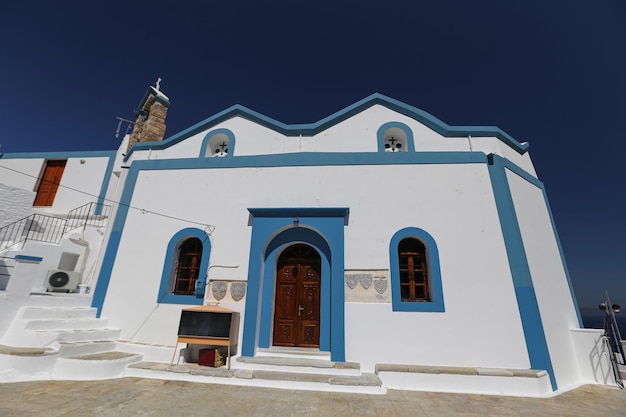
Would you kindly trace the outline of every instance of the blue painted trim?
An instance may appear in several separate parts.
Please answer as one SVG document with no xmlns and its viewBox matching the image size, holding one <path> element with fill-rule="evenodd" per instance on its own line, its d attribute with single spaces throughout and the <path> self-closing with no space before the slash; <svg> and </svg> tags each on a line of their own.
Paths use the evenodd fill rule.
<svg viewBox="0 0 626 417">
<path fill-rule="evenodd" d="M 122 232 L 126 219 L 139 172 L 147 170 L 256 167 L 297 166 L 364 165 L 409 164 L 447 164 L 470 163 L 487 163 L 487 156 L 481 152 L 431 152 L 409 153 L 369 153 L 307 153 L 272 155 L 242 156 L 234 158 L 201 158 L 162 160 L 149 160 L 133 161 L 129 169 L 107 246 L 104 255 L 101 270 L 94 293 L 92 306 L 98 310 L 98 318 L 101 313 L 120 242 Z M 262 264 L 260 259 L 255 259 L 256 253 L 251 251 L 250 261 L 258 265 Z M 252 250 L 263 251 L 261 246 Z M 266 212 L 265 216 L 269 216 L 271 212 Z M 252 302 L 248 297 L 246 302 Z M 253 228 L 253 238 L 255 233 Z"/>
<path fill-rule="evenodd" d="M 14 153 L 3 153 L 0 158 L 3 159 L 34 159 L 38 158 L 45 159 L 60 159 L 79 158 L 102 157 L 108 157 L 115 156 L 116 152 L 114 151 L 63 151 L 59 152 L 36 152 Z"/>
<path fill-rule="evenodd" d="M 406 142 L 407 148 L 406 152 L 415 152 L 414 138 L 412 131 L 406 124 L 399 122 L 387 122 L 380 127 L 377 132 L 378 152 L 385 152 L 384 144 L 384 134 L 388 129 L 393 128 L 398 128 L 405 132 L 407 143 Z"/>
<path fill-rule="evenodd" d="M 286 218 L 291 217 L 292 219 L 296 218 L 316 217 L 320 218 L 333 217 L 340 217 L 344 218 L 344 224 L 347 225 L 349 212 L 349 208 L 329 208 L 323 207 L 319 208 L 313 207 L 305 207 L 301 208 L 249 208 L 248 210 L 253 217 L 274 218 Z"/>
<path fill-rule="evenodd" d="M 331 360 L 340 362 L 345 361 L 344 262 L 344 230 L 346 209 L 319 209 L 319 216 L 315 216 L 315 209 L 281 208 L 277 209 L 249 209 L 252 217 L 252 230 L 246 302 L 243 329 L 242 356 L 254 356 L 257 347 L 269 346 L 272 321 L 272 311 L 274 300 L 275 271 L 277 257 L 284 247 L 293 243 L 303 242 L 315 247 L 322 259 L 322 280 L 320 328 L 320 350 L 331 352 Z M 300 219 L 299 227 L 295 228 L 292 221 L 296 216 Z M 333 217 L 328 214 L 333 210 L 340 215 Z M 311 216 L 302 216 L 308 212 Z"/>
<path fill-rule="evenodd" d="M 539 180 L 531 175 L 515 164 L 505 159 L 503 159 L 504 166 L 514 173 L 537 187 L 541 189 L 546 207 L 548 213 L 555 238 L 566 277 L 570 293 L 577 317 L 579 325 L 582 329 L 584 326 L 575 293 L 571 278 L 565 257 L 549 202 L 544 184 Z"/>
<path fill-rule="evenodd" d="M 309 124 L 297 124 L 287 125 L 240 105 L 234 105 L 160 142 L 140 142 L 133 145 L 132 149 L 128 152 L 125 160 L 129 158 L 133 151 L 153 149 L 158 150 L 165 149 L 205 130 L 210 129 L 222 122 L 237 116 L 245 118 L 253 122 L 287 136 L 313 136 L 375 105 L 380 105 L 416 120 L 445 137 L 466 137 L 470 134 L 473 138 L 484 137 L 496 137 L 522 155 L 528 150 L 528 143 L 520 143 L 499 128 L 492 126 L 450 126 L 428 113 L 424 111 L 378 93 L 375 93 L 315 123 Z"/>
<path fill-rule="evenodd" d="M 23 261 L 35 263 L 39 263 L 44 259 L 41 257 L 33 256 L 21 255 L 17 255 L 13 258 L 18 261 Z"/>
<path fill-rule="evenodd" d="M 157 299 L 157 303 L 178 304 L 186 304 L 203 305 L 203 298 L 198 298 L 194 295 L 175 295 L 171 293 L 173 288 L 176 271 L 175 261 L 179 245 L 185 240 L 189 238 L 199 238 L 203 246 L 198 280 L 207 283 L 207 274 L 211 249 L 211 241 L 209 236 L 202 230 L 195 228 L 185 228 L 176 233 L 170 240 L 167 247 L 166 255 Z"/>
<path fill-rule="evenodd" d="M 269 348 L 271 344 L 271 336 L 273 328 L 273 319 L 276 267 L 280 254 L 287 247 L 295 243 L 306 243 L 315 249 L 321 257 L 320 316 L 320 351 L 331 351 L 330 339 L 331 319 L 331 293 L 330 289 L 331 277 L 331 251 L 329 245 L 319 233 L 304 226 L 295 228 L 294 227 L 284 230 L 271 240 L 266 250 L 263 272 L 262 299 L 269 301 L 261 304 L 259 337 L 258 346 L 264 348 Z"/>
<path fill-rule="evenodd" d="M 103 206 L 106 198 L 106 194 L 110 181 L 113 169 L 116 156 L 116 152 L 114 151 L 110 153 L 108 162 L 102 184 L 99 194 L 96 207 L 94 214 L 98 215 L 102 214 Z"/>
<path fill-rule="evenodd" d="M 144 105 L 147 101 L 151 93 L 154 95 L 153 100 L 161 102 L 165 107 L 169 107 L 170 102 L 168 98 L 163 94 L 156 90 L 156 88 L 149 86 L 144 95 L 140 101 L 134 113 L 135 117 L 139 116 L 139 111 Z"/>
<path fill-rule="evenodd" d="M 436 312 L 445 312 L 441 273 L 438 250 L 435 240 L 430 234 L 421 229 L 413 227 L 407 227 L 396 232 L 391 239 L 389 247 L 392 305 L 393 311 Z M 426 247 L 428 263 L 430 294 L 431 302 L 405 302 L 401 301 L 399 264 L 398 251 L 398 246 L 401 240 L 412 237 L 420 240 Z"/>
<path fill-rule="evenodd" d="M 217 134 L 225 134 L 228 138 L 228 154 L 224 157 L 232 157 L 235 147 L 235 136 L 231 130 L 222 128 L 220 129 L 216 129 L 211 131 L 206 134 L 202 142 L 199 157 L 202 158 L 213 157 L 213 155 L 206 155 L 206 152 L 209 147 L 209 143 L 211 138 Z"/>
<path fill-rule="evenodd" d="M 108 242 L 103 258 L 102 265 L 92 300 L 92 307 L 97 308 L 97 317 L 100 317 L 106 296 L 112 273 L 124 226 L 130 208 L 130 204 L 138 176 L 140 171 L 133 166 L 136 164 L 132 164 L 127 176 L 116 215 L 115 216 Z"/>
<path fill-rule="evenodd" d="M 271 167 L 304 166 L 350 166 L 354 165 L 433 164 L 486 163 L 486 154 L 479 152 L 452 152 L 382 153 L 373 152 L 353 153 L 302 153 L 245 156 L 240 156 L 232 158 L 205 158 L 141 160 L 133 161 L 131 168 L 150 170 L 178 169 L 215 168 Z"/>
<path fill-rule="evenodd" d="M 530 364 L 533 369 L 542 369 L 548 371 L 554 392 L 558 389 L 547 343 L 529 266 L 509 184 L 506 176 L 504 159 L 497 155 L 493 155 L 493 165 L 488 165 L 489 172 L 494 194 L 497 210 L 500 220 L 506 250 L 508 258 L 521 320 L 529 356 Z"/>
</svg>

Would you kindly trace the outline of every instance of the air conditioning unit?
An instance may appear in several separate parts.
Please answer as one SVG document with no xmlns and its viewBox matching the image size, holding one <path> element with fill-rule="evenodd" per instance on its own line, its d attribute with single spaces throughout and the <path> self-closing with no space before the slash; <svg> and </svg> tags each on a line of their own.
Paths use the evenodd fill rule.
<svg viewBox="0 0 626 417">
<path fill-rule="evenodd" d="M 49 270 L 47 275 L 46 282 L 47 291 L 75 292 L 81 281 L 81 273 L 76 271 L 56 270 Z"/>
</svg>

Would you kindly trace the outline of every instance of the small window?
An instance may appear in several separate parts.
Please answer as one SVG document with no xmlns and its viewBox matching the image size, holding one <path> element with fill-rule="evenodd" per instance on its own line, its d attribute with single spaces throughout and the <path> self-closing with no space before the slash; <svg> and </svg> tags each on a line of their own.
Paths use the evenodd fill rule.
<svg viewBox="0 0 626 417">
<path fill-rule="evenodd" d="M 178 295 L 194 295 L 196 282 L 199 276 L 200 265 L 202 254 L 202 242 L 197 238 L 191 238 L 184 241 L 179 250 L 173 294 Z"/>
<path fill-rule="evenodd" d="M 390 152 L 394 153 L 399 152 L 413 152 L 414 150 L 413 138 L 411 129 L 405 124 L 398 122 L 388 122 L 381 126 L 378 131 L 378 148 L 380 152 Z"/>
<path fill-rule="evenodd" d="M 200 157 L 226 157 L 232 155 L 235 141 L 233 133 L 227 129 L 216 129 L 216 130 L 209 132 L 205 137 L 202 143 Z"/>
<path fill-rule="evenodd" d="M 441 274 L 437 246 L 433 237 L 422 229 L 411 227 L 407 227 L 395 233 L 390 242 L 390 268 L 392 307 L 394 311 L 408 311 L 441 312 L 445 311 L 444 305 Z"/>
<path fill-rule="evenodd" d="M 204 231 L 194 228 L 186 228 L 175 234 L 170 240 L 167 247 L 157 302 L 175 304 L 195 304 L 201 305 L 204 299 L 196 297 L 195 292 L 196 283 L 201 282 L 206 286 L 207 273 L 211 248 L 210 238 Z"/>
</svg>

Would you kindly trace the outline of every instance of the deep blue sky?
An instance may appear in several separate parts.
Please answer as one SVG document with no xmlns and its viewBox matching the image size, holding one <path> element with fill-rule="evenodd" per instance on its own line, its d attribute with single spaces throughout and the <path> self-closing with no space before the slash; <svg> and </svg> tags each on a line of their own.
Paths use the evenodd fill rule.
<svg viewBox="0 0 626 417">
<path fill-rule="evenodd" d="M 481 1 L 364 1 L 298 2 L 293 0 L 268 2 L 135 2 L 4 2 L 0 7 L 0 143 L 2 152 L 92 150 L 116 150 L 116 116 L 129 118 L 148 86 L 161 76 L 161 88 L 172 99 L 167 121 L 169 136 L 234 104 L 241 104 L 285 123 L 312 123 L 376 91 L 427 111 L 451 125 L 496 125 L 521 142 L 529 141 L 531 155 L 541 180 L 545 183 L 580 305 L 595 307 L 608 288 L 614 301 L 626 306 L 625 132 L 626 106 L 626 4 L 623 0 Z"/>
</svg>

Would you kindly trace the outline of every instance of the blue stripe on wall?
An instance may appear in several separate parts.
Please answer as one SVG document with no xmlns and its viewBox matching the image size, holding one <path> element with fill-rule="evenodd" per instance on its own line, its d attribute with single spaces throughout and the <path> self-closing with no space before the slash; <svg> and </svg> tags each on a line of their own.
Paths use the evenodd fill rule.
<svg viewBox="0 0 626 417">
<path fill-rule="evenodd" d="M 493 164 L 488 166 L 504 240 L 512 276 L 517 301 L 531 366 L 534 369 L 547 370 L 553 389 L 555 392 L 558 388 L 549 352 L 529 266 L 515 209 L 509 184 L 506 175 L 504 161 L 501 157 L 493 154 Z"/>
<path fill-rule="evenodd" d="M 211 128 L 226 120 L 239 116 L 286 136 L 313 136 L 375 105 L 380 105 L 411 118 L 417 121 L 445 137 L 466 137 L 470 135 L 474 138 L 485 137 L 495 137 L 519 153 L 524 154 L 528 148 L 528 144 L 519 142 L 497 127 L 491 126 L 451 126 L 430 114 L 422 110 L 378 93 L 375 93 L 317 122 L 309 124 L 298 124 L 288 125 L 240 105 L 235 105 L 202 121 L 179 133 L 160 142 L 154 142 L 136 143 L 127 154 L 125 160 L 129 158 L 134 151 L 154 149 L 155 150 L 165 149 L 203 131 Z"/>
<path fill-rule="evenodd" d="M 551 224 L 553 233 L 556 241 L 560 256 L 562 265 L 564 270 L 573 304 L 580 327 L 583 328 L 584 326 L 575 294 L 571 278 L 562 247 L 553 216 L 549 202 L 544 184 L 539 180 L 525 171 L 524 170 L 507 159 L 503 159 L 504 168 L 505 167 L 532 184 L 541 189 L 544 200 Z"/>
</svg>

